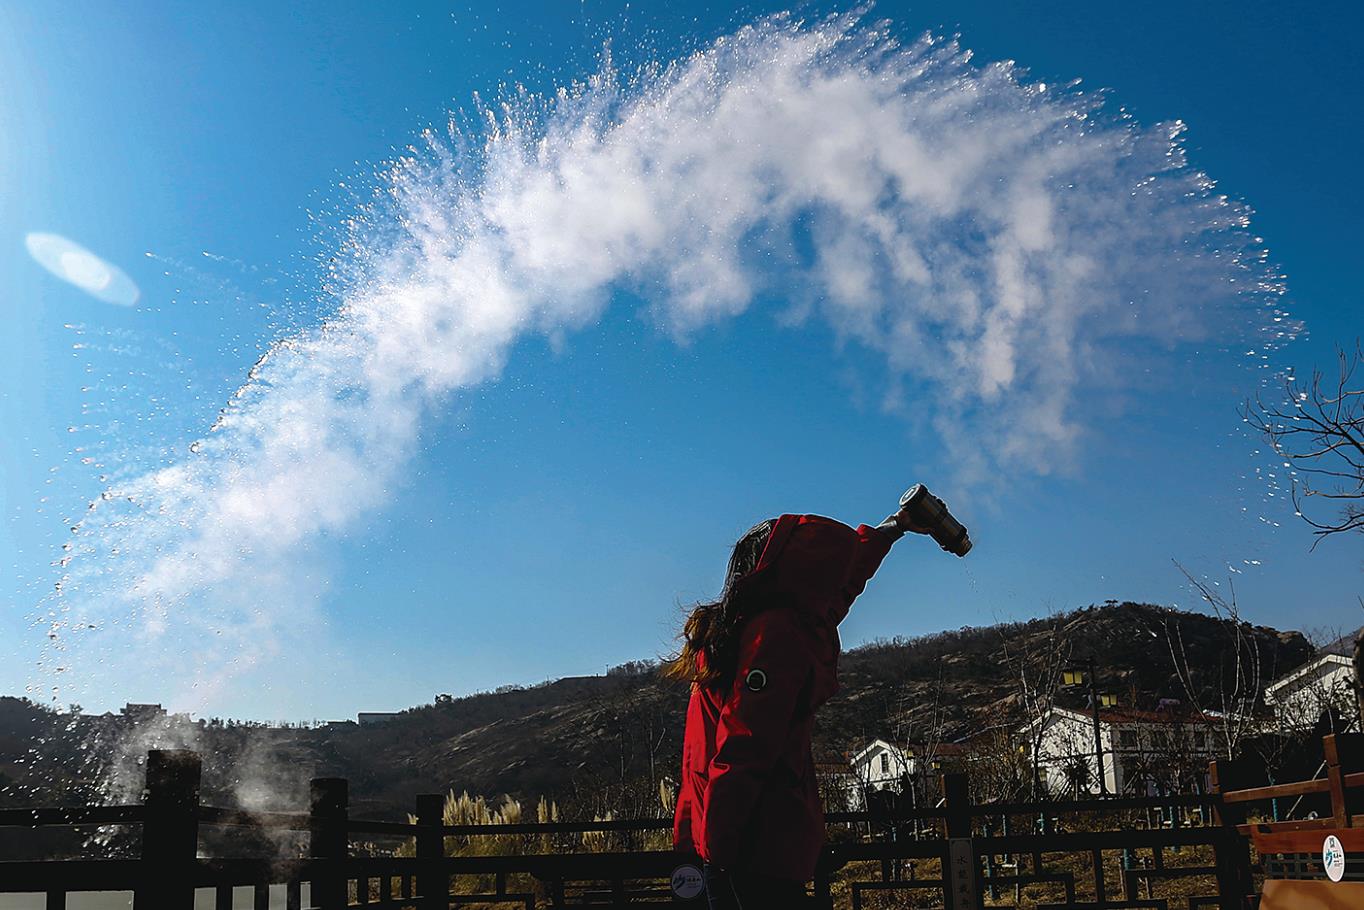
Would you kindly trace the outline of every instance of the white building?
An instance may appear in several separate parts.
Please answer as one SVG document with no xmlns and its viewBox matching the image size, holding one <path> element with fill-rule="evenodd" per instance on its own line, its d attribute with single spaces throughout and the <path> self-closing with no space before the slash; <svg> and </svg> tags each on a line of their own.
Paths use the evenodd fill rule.
<svg viewBox="0 0 1364 910">
<path fill-rule="evenodd" d="M 866 795 L 872 791 L 890 790 L 899 793 L 923 775 L 934 776 L 940 771 L 940 764 L 943 760 L 961 755 L 963 750 L 960 745 L 948 743 L 939 743 L 928 745 L 912 745 L 902 748 L 882 739 L 875 739 L 850 759 L 851 774 L 857 785 L 851 801 L 854 812 L 866 808 Z"/>
<path fill-rule="evenodd" d="M 1155 712 L 1118 707 L 1099 710 L 1099 743 L 1103 758 L 1103 781 L 1108 794 L 1151 795 L 1185 788 L 1189 779 L 1195 777 L 1205 782 L 1206 765 L 1217 756 L 1222 737 L 1215 717 L 1172 709 Z M 1021 746 L 1030 761 L 1036 748 L 1037 771 L 1045 787 L 1055 793 L 1096 794 L 1100 792 L 1093 717 L 1091 712 L 1055 707 L 1020 730 Z"/>
<path fill-rule="evenodd" d="M 1358 712 L 1352 658 L 1352 648 L 1357 632 L 1346 636 L 1319 650 L 1312 660 L 1269 684 L 1265 690 L 1265 703 L 1273 708 L 1279 729 L 1284 732 L 1297 733 L 1314 726 L 1324 712 L 1333 708 L 1347 718 L 1354 719 Z"/>
<path fill-rule="evenodd" d="M 880 790 L 888 788 L 899 790 L 904 780 L 911 779 L 915 768 L 915 756 L 882 739 L 874 739 L 850 760 L 853 775 L 863 790 Z"/>
</svg>

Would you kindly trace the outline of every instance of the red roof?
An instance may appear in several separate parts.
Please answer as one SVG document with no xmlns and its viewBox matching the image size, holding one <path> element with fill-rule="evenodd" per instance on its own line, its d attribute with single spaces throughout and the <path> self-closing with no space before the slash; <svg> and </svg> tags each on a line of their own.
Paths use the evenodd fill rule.
<svg viewBox="0 0 1364 910">
<path fill-rule="evenodd" d="M 967 747 L 963 744 L 946 742 L 938 742 L 934 743 L 912 743 L 907 745 L 906 753 L 913 756 L 919 756 L 927 754 L 932 754 L 939 757 L 959 756 L 966 752 Z"/>
<path fill-rule="evenodd" d="M 1112 724 L 1134 723 L 1157 724 L 1187 724 L 1192 723 L 1211 725 L 1216 722 L 1217 718 L 1198 712 L 1185 709 L 1153 711 L 1120 706 L 1100 709 L 1099 716 L 1102 722 Z M 1089 713 L 1086 711 L 1076 711 L 1075 713 Z"/>
</svg>

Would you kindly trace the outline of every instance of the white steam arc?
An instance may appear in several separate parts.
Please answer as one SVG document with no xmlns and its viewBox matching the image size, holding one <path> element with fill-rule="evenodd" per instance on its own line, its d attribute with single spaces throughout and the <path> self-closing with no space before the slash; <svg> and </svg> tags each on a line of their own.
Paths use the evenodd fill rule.
<svg viewBox="0 0 1364 910">
<path fill-rule="evenodd" d="M 782 17 L 765 20 L 628 85 L 609 72 L 549 100 L 524 98 L 483 113 L 482 126 L 428 134 L 386 173 L 384 201 L 357 218 L 335 275 L 342 306 L 328 324 L 273 348 L 192 456 L 123 482 L 82 529 L 65 596 L 89 603 L 112 597 L 142 614 L 138 642 L 171 635 L 177 650 L 220 642 L 219 654 L 269 635 L 273 624 L 246 605 L 301 594 L 288 588 L 297 549 L 320 533 L 342 530 L 382 504 L 413 449 L 422 417 L 455 390 L 495 378 L 518 337 L 592 324 L 621 285 L 644 291 L 661 322 L 680 335 L 743 312 L 761 292 L 778 291 L 799 312 L 880 353 L 894 373 L 934 387 L 939 431 L 972 476 L 1042 472 L 1072 452 L 1083 426 L 1084 391 L 1131 341 L 1178 346 L 1230 328 L 1243 337 L 1281 293 L 1246 227 L 1246 214 L 1185 164 L 1178 125 L 1144 128 L 1103 110 L 1098 95 L 1026 81 L 1010 64 L 976 66 L 956 43 L 927 36 L 901 47 L 879 26 L 842 15 L 808 27 Z M 197 669 L 203 699 L 234 672 L 211 657 Z M 123 555 L 116 569 L 103 555 L 116 546 Z M 277 582 L 284 592 L 264 599 L 259 590 Z"/>
</svg>

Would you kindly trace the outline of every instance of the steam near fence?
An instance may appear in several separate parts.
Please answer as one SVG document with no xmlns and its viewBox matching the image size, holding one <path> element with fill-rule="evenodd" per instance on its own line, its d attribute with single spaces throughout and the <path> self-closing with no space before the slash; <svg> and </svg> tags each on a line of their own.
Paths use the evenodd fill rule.
<svg viewBox="0 0 1364 910">
<path fill-rule="evenodd" d="M 610 68 L 547 99 L 518 93 L 422 134 L 414 148 L 382 172 L 375 201 L 345 225 L 345 241 L 330 266 L 336 313 L 323 324 L 278 342 L 256 363 L 213 427 L 176 463 L 127 478 L 106 492 L 77 532 L 52 632 L 64 648 L 82 649 L 71 633 L 90 624 L 99 662 L 62 658 L 78 674 L 62 698 L 81 698 L 110 667 L 134 668 L 182 684 L 181 706 L 206 706 L 253 661 L 268 662 L 321 584 L 297 567 L 322 536 L 345 533 L 388 500 L 416 446 L 423 420 L 460 390 L 496 379 L 517 340 L 533 332 L 555 336 L 592 325 L 620 288 L 642 293 L 663 329 L 682 338 L 747 310 L 759 296 L 777 298 L 787 319 L 827 321 L 840 337 L 883 359 L 893 386 L 912 386 L 962 467 L 963 480 L 1046 472 L 1075 455 L 1095 385 L 1123 383 L 1123 352 L 1176 350 L 1218 332 L 1258 351 L 1277 340 L 1264 328 L 1281 292 L 1240 207 L 1215 193 L 1208 178 L 1186 165 L 1178 123 L 1142 127 L 1079 86 L 1034 82 L 1009 63 L 978 65 L 955 41 L 927 35 L 902 46 L 885 26 L 845 15 L 806 25 L 780 15 L 742 29 L 683 59 L 626 77 Z"/>
<path fill-rule="evenodd" d="M 250 726 L 206 728 L 186 715 L 162 712 L 93 731 L 85 745 L 88 778 L 98 783 L 103 800 L 111 805 L 142 803 L 148 753 L 154 750 L 189 750 L 201 756 L 206 803 L 251 811 L 295 811 L 309 803 L 309 778 L 315 771 L 310 762 L 297 760 L 287 754 L 287 745 L 274 730 Z M 255 834 L 272 842 L 280 855 L 297 854 L 297 832 L 264 828 Z M 124 832 L 119 828 L 100 829 L 92 840 L 102 846 Z"/>
</svg>

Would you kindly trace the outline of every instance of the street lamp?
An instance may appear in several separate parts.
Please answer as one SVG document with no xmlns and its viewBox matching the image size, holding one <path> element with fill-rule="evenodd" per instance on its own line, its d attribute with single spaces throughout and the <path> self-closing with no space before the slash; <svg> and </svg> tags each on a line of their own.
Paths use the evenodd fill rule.
<svg viewBox="0 0 1364 910">
<path fill-rule="evenodd" d="M 1101 707 L 1108 707 L 1117 701 L 1112 695 L 1106 697 L 1112 699 L 1111 704 L 1103 704 L 1097 688 L 1095 657 L 1091 656 L 1078 665 L 1062 669 L 1062 683 L 1067 686 L 1078 686 L 1088 683 L 1091 710 L 1095 759 L 1100 792 L 1101 797 L 1108 795 L 1101 740 L 1099 711 Z"/>
</svg>

